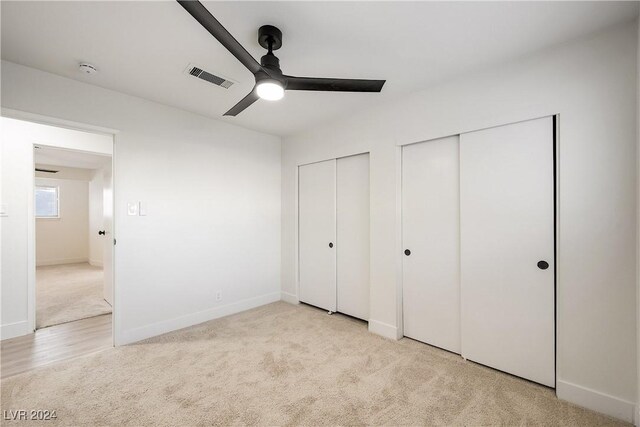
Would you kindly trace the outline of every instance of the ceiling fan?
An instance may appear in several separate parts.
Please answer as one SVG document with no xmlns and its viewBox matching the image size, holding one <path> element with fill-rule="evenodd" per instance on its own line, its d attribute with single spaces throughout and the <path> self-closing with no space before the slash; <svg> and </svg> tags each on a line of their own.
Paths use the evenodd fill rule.
<svg viewBox="0 0 640 427">
<path fill-rule="evenodd" d="M 380 92 L 386 80 L 346 79 L 285 76 L 280 69 L 279 60 L 272 52 L 282 47 L 282 32 L 277 28 L 268 24 L 260 27 L 258 34 L 258 41 L 261 46 L 269 51 L 262 57 L 259 64 L 244 48 L 198 0 L 177 0 L 180 5 L 190 14 L 232 54 L 254 75 L 256 83 L 253 90 L 233 107 L 223 115 L 228 116 L 235 116 L 251 105 L 260 98 L 268 100 L 280 100 L 284 95 L 285 90 L 360 92 Z"/>
</svg>

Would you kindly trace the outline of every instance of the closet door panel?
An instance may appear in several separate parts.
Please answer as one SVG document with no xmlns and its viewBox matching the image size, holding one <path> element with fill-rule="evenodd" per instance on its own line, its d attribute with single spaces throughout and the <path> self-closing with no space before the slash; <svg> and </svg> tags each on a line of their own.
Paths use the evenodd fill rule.
<svg viewBox="0 0 640 427">
<path fill-rule="evenodd" d="M 337 263 L 337 311 L 365 320 L 369 319 L 369 247 L 369 214 L 370 210 L 369 197 L 369 153 L 337 159 L 337 243 L 336 247 Z"/>
<path fill-rule="evenodd" d="M 555 386 L 554 277 L 553 123 L 550 117 L 460 135 L 461 239 L 462 355 L 471 360 L 550 386 Z"/>
<path fill-rule="evenodd" d="M 336 169 L 336 160 L 330 160 L 299 167 L 299 283 L 300 301 L 331 311 L 336 311 Z"/>
<path fill-rule="evenodd" d="M 403 254 L 403 313 L 404 335 L 456 353 L 460 353 L 459 210 L 459 138 L 455 136 L 403 147 L 402 172 L 402 212 L 403 250 L 410 250 L 410 255 Z"/>
</svg>

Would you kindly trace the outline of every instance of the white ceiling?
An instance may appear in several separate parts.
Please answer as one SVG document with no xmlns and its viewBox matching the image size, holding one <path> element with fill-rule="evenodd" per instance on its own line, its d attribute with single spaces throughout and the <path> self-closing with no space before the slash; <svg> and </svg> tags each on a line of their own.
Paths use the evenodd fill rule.
<svg viewBox="0 0 640 427">
<path fill-rule="evenodd" d="M 99 169 L 106 165 L 111 161 L 111 157 L 107 156 L 70 150 L 49 148 L 49 147 L 35 148 L 34 155 L 34 160 L 35 164 L 88 169 Z"/>
<path fill-rule="evenodd" d="M 369 78 L 388 79 L 383 92 L 378 94 L 287 92 L 284 100 L 277 102 L 259 101 L 235 118 L 222 117 L 223 113 L 248 93 L 254 85 L 253 76 L 185 11 L 174 1 L 154 2 L 23 2 L 1 1 L 2 58 L 14 62 L 148 99 L 272 134 L 287 135 L 426 87 L 455 75 L 493 63 L 507 60 L 637 17 L 639 4 L 635 2 L 265 2 L 204 2 L 206 6 L 257 60 L 265 52 L 257 43 L 257 28 L 265 23 L 275 25 L 283 31 L 283 47 L 276 52 L 285 74 L 320 77 Z M 189 62 L 238 82 L 228 90 L 211 85 L 183 73 Z M 81 75 L 76 67 L 81 60 L 94 64 L 100 72 L 93 76 Z"/>
</svg>

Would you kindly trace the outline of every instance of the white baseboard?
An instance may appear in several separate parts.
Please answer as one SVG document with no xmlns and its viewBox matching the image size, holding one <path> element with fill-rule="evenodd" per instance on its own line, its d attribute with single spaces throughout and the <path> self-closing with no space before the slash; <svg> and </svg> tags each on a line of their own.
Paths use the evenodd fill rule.
<svg viewBox="0 0 640 427">
<path fill-rule="evenodd" d="M 561 380 L 557 380 L 556 385 L 556 393 L 558 398 L 595 411 L 629 422 L 634 422 L 635 404 L 597 391 Z"/>
<path fill-rule="evenodd" d="M 252 298 L 194 313 L 140 327 L 122 332 L 122 336 L 115 345 L 125 345 L 173 331 L 191 326 L 222 317 L 237 313 L 281 300 L 281 293 L 277 292 Z"/>
<path fill-rule="evenodd" d="M 103 267 L 103 263 L 102 260 L 93 260 L 89 259 L 89 263 L 91 266 L 102 267 Z"/>
<path fill-rule="evenodd" d="M 369 332 L 394 340 L 397 340 L 401 337 L 398 337 L 398 331 L 397 327 L 376 320 L 370 319 L 368 325 Z"/>
<path fill-rule="evenodd" d="M 281 291 L 281 300 L 288 303 L 293 304 L 299 304 L 299 300 L 297 296 L 297 295 L 289 293 L 283 291 L 282 293 Z"/>
<path fill-rule="evenodd" d="M 0 326 L 0 340 L 8 339 L 28 334 L 34 331 L 29 330 L 28 321 L 21 321 L 17 322 L 8 324 Z"/>
<path fill-rule="evenodd" d="M 60 265 L 67 264 L 82 263 L 89 262 L 88 258 L 71 258 L 67 259 L 59 259 L 51 260 L 37 261 L 36 264 L 37 267 L 43 266 Z"/>
</svg>

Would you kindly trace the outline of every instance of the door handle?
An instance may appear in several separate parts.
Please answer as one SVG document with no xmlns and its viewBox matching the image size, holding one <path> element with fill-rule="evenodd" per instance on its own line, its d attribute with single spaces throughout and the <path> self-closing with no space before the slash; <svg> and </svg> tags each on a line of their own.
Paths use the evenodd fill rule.
<svg viewBox="0 0 640 427">
<path fill-rule="evenodd" d="M 409 249 L 405 249 L 404 253 L 406 256 L 410 256 L 411 252 Z"/>
<path fill-rule="evenodd" d="M 98 232 L 99 235 L 103 235 L 104 237 L 105 233 L 106 235 L 105 230 L 101 230 Z"/>
<path fill-rule="evenodd" d="M 542 260 L 537 263 L 538 268 L 542 270 L 545 270 L 549 268 L 549 263 L 543 260 Z"/>
</svg>

